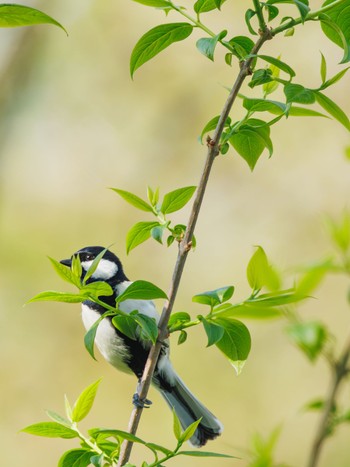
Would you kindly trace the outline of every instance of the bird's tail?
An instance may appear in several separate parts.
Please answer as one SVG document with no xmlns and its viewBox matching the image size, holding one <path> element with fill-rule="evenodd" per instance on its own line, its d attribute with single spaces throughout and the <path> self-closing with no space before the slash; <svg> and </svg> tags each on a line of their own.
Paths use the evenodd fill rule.
<svg viewBox="0 0 350 467">
<path fill-rule="evenodd" d="M 219 436 L 222 432 L 223 426 L 219 420 L 195 397 L 180 378 L 178 375 L 174 375 L 174 379 L 172 382 L 171 386 L 161 387 L 157 386 L 162 395 L 170 407 L 174 409 L 180 421 L 182 428 L 185 429 L 194 422 L 201 419 L 197 429 L 189 441 L 193 446 L 198 447 L 205 445 L 208 440 L 212 440 Z"/>
</svg>

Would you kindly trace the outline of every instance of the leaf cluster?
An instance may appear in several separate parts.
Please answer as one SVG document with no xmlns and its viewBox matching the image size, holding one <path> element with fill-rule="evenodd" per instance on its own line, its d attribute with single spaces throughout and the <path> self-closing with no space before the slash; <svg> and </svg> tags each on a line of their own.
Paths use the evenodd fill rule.
<svg viewBox="0 0 350 467">
<path fill-rule="evenodd" d="M 145 221 L 139 222 L 133 226 L 127 234 L 126 245 L 127 254 L 137 246 L 151 238 L 162 244 L 164 232 L 168 232 L 166 243 L 168 247 L 175 241 L 180 243 L 184 236 L 187 227 L 181 223 L 171 227 L 171 221 L 166 217 L 170 214 L 180 210 L 190 201 L 196 189 L 196 186 L 188 186 L 166 193 L 161 203 L 159 200 L 159 189 L 152 190 L 149 186 L 147 192 L 148 202 L 130 192 L 115 188 L 111 188 L 126 201 L 137 209 L 151 213 L 156 217 L 156 221 Z M 192 246 L 196 247 L 196 239 L 192 237 Z"/>
<path fill-rule="evenodd" d="M 46 411 L 51 421 L 36 423 L 28 426 L 20 431 L 33 435 L 51 438 L 71 439 L 76 438 L 81 442 L 78 448 L 70 449 L 63 454 L 58 463 L 58 467 L 70 467 L 74 466 L 87 467 L 91 465 L 98 467 L 115 466 L 118 460 L 122 443 L 126 440 L 144 446 L 154 459 L 150 462 L 143 462 L 142 467 L 160 467 L 168 460 L 177 456 L 187 456 L 207 458 L 233 458 L 230 455 L 198 450 L 190 451 L 181 449 L 184 443 L 192 437 L 198 425 L 200 420 L 193 423 L 183 431 L 178 418 L 174 411 L 173 429 L 177 444 L 173 450 L 157 444 L 148 442 L 136 436 L 122 430 L 115 429 L 95 428 L 88 430 L 88 436 L 84 435 L 78 427 L 78 423 L 85 419 L 92 409 L 98 388 L 101 380 L 98 380 L 82 391 L 72 407 L 66 396 L 65 401 L 65 415 L 63 416 L 51 410 Z M 131 463 L 128 467 L 134 467 Z"/>
</svg>

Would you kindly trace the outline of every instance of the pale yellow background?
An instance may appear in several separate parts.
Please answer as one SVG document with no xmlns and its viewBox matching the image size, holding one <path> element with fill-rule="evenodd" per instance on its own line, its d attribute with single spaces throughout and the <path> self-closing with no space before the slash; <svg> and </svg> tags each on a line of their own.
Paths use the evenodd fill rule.
<svg viewBox="0 0 350 467">
<path fill-rule="evenodd" d="M 166 20 L 162 12 L 152 10 L 129 0 L 22 2 L 42 9 L 64 24 L 70 36 L 51 26 L 0 31 L 1 193 L 1 365 L 0 432 L 2 465 L 54 467 L 63 450 L 76 446 L 75 440 L 48 440 L 17 433 L 23 426 L 46 419 L 45 408 L 63 413 L 64 392 L 72 402 L 82 389 L 102 376 L 103 380 L 93 411 L 81 428 L 100 426 L 126 429 L 136 380 L 118 373 L 99 358 L 96 364 L 84 350 L 79 305 L 44 303 L 22 305 L 35 294 L 46 289 L 71 290 L 55 274 L 46 257 L 65 258 L 78 248 L 91 244 L 109 245 L 120 256 L 131 279 L 147 279 L 167 290 L 177 251 L 150 242 L 125 256 L 125 235 L 134 222 L 151 219 L 147 214 L 130 207 L 107 187 L 118 187 L 145 196 L 147 185 L 160 187 L 163 193 L 181 186 L 197 184 L 206 152 L 196 139 L 205 123 L 221 109 L 238 68 L 224 66 L 223 51 L 218 49 L 214 64 L 196 51 L 195 42 L 202 34 L 195 32 L 187 42 L 176 44 L 136 72 L 134 82 L 129 77 L 129 55 L 138 38 L 151 27 Z M 196 315 L 203 310 L 190 301 L 195 293 L 229 284 L 235 284 L 237 302 L 249 294 L 244 270 L 256 244 L 263 245 L 272 261 L 283 270 L 324 257 L 331 251 L 322 220 L 325 213 L 337 217 L 350 202 L 350 167 L 343 150 L 350 142 L 346 129 L 332 119 L 291 118 L 273 127 L 274 154 L 270 161 L 264 153 L 253 174 L 233 151 L 216 161 L 197 228 L 198 249 L 190 254 L 175 309 Z M 173 337 L 172 358 L 180 374 L 226 426 L 223 436 L 207 448 L 243 457 L 239 460 L 182 459 L 168 465 L 197 466 L 247 466 L 246 452 L 251 435 L 257 431 L 266 436 L 278 425 L 283 427 L 275 458 L 296 467 L 305 465 L 318 416 L 300 411 L 308 400 L 324 395 L 329 381 L 328 369 L 322 361 L 313 366 L 290 344 L 284 332 L 285 322 L 247 322 L 253 338 L 252 352 L 243 373 L 239 377 L 216 349 L 205 349 L 206 341 L 202 329 L 191 330 L 187 345 L 177 347 Z M 317 23 L 299 27 L 293 39 L 280 37 L 266 44 L 263 53 L 280 56 L 297 71 L 296 81 L 313 88 L 319 84 L 320 49 L 329 63 L 329 77 L 340 70 L 341 50 L 324 38 Z M 314 298 L 300 308 L 305 319 L 319 318 L 325 321 L 342 344 L 349 331 L 349 310 L 345 299 L 348 283 L 340 278 L 329 278 Z M 173 443 L 171 414 L 154 390 L 150 396 L 155 405 L 143 415 L 139 436 L 171 447 Z M 228 0 L 220 14 L 207 14 L 208 25 L 217 32 L 228 27 L 230 36 L 248 33 L 241 17 L 251 2 Z M 346 467 L 350 464 L 349 427 L 344 427 L 327 443 L 320 466 Z M 326 92 L 350 113 L 349 76 Z M 174 216 L 176 222 L 187 223 L 188 209 Z M 139 466 L 143 453 L 136 449 L 133 460 Z M 231 117 L 243 115 L 239 102 Z M 342 393 L 342 404 L 349 400 L 349 389 Z M 182 4 L 190 8 L 193 2 L 184 0 Z M 177 21 L 177 15 L 171 14 L 168 21 Z M 286 285 L 294 283 L 292 274 Z M 321 3 L 310 1 L 317 8 Z"/>
</svg>

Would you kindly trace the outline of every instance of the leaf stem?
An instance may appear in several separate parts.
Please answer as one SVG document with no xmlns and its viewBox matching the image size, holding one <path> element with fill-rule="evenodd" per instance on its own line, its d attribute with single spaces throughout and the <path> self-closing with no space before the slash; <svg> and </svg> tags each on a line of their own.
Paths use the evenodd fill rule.
<svg viewBox="0 0 350 467">
<path fill-rule="evenodd" d="M 257 15 L 259 23 L 259 27 L 261 31 L 264 31 L 266 28 L 266 23 L 263 14 L 262 7 L 259 0 L 253 0 L 255 11 Z"/>
<path fill-rule="evenodd" d="M 337 6 L 345 2 L 347 0 L 335 0 L 335 1 L 319 9 L 314 11 L 307 14 L 304 18 L 300 16 L 300 18 L 292 19 L 271 30 L 272 35 L 274 36 L 304 22 L 307 21 L 315 20 L 319 15 L 323 14 Z"/>
<path fill-rule="evenodd" d="M 330 418 L 336 399 L 340 385 L 349 372 L 348 363 L 350 359 L 350 339 L 349 339 L 340 357 L 332 366 L 333 372 L 332 379 L 328 394 L 317 431 L 312 447 L 308 463 L 308 467 L 316 467 L 318 463 L 322 448 L 325 440 L 328 436 L 329 432 L 329 426 Z"/>
<path fill-rule="evenodd" d="M 248 59 L 242 62 L 238 75 L 223 108 L 216 128 L 213 136 L 208 142 L 207 156 L 193 204 L 187 228 L 183 239 L 179 245 L 178 255 L 174 269 L 167 302 L 165 302 L 159 324 L 159 335 L 156 344 L 152 346 L 145 367 L 142 378 L 140 383 L 139 396 L 141 400 L 146 398 L 151 384 L 153 375 L 163 342 L 167 337 L 168 332 L 167 327 L 180 283 L 187 256 L 192 246 L 192 239 L 199 214 L 209 178 L 214 161 L 219 153 L 220 139 L 225 127 L 225 123 L 242 85 L 244 81 L 251 73 L 251 65 L 254 58 L 250 56 Z M 143 409 L 140 407 L 135 407 L 132 412 L 130 417 L 128 430 L 132 434 L 136 434 L 142 413 Z M 133 443 L 129 441 L 124 441 L 118 463 L 118 467 L 125 465 L 129 460 L 132 449 Z M 251 56 L 257 54 L 260 49 L 266 41 L 272 38 L 270 30 L 266 29 L 257 40 L 251 52 Z"/>
</svg>

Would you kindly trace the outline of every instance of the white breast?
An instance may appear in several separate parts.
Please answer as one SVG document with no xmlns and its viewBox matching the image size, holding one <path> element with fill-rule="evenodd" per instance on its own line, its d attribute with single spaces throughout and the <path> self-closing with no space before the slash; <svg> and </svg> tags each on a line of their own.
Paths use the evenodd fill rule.
<svg viewBox="0 0 350 467">
<path fill-rule="evenodd" d="M 123 341 L 117 334 L 113 326 L 107 317 L 101 321 L 98 327 L 95 340 L 95 343 L 101 353 L 106 360 L 116 368 L 127 373 L 131 373 L 131 371 L 125 362 L 128 360 L 128 354 L 127 349 L 123 343 Z M 82 320 L 87 331 L 101 315 L 98 312 L 93 310 L 86 305 L 82 303 Z"/>
</svg>

